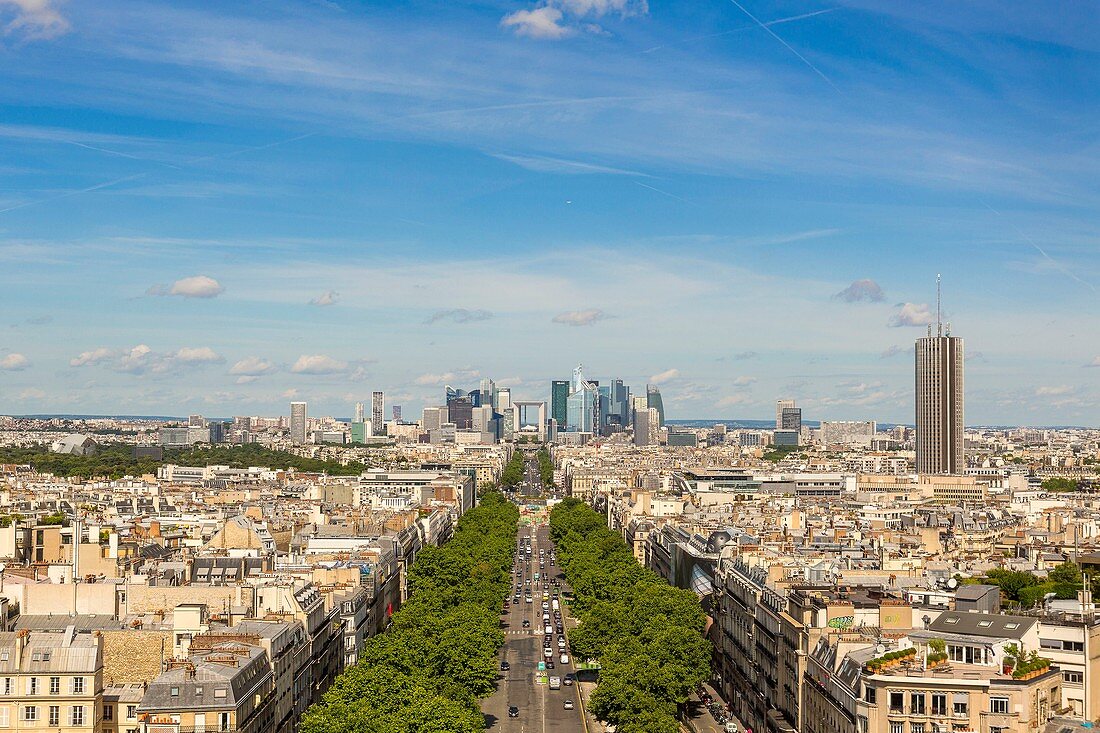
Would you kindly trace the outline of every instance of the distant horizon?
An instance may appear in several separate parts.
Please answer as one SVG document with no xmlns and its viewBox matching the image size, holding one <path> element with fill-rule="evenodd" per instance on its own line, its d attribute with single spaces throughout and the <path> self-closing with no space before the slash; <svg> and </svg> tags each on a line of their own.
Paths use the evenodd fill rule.
<svg viewBox="0 0 1100 733">
<path fill-rule="evenodd" d="M 966 417 L 982 424 L 1088 424 L 1100 415 L 1100 342 L 1094 335 L 1100 272 L 1100 165 L 1093 141 L 1100 95 L 1095 2 L 1007 4 L 862 2 L 819 8 L 779 0 L 703 3 L 666 0 L 510 0 L 505 3 L 212 2 L 0 0 L 0 152 L 5 185 L 0 193 L 0 389 L 4 409 L 26 413 L 272 412 L 303 398 L 319 413 L 349 412 L 357 396 L 380 390 L 412 414 L 439 402 L 444 384 L 470 388 L 491 374 L 519 400 L 544 399 L 551 379 L 567 379 L 579 361 L 591 378 L 620 377 L 638 391 L 658 383 L 668 418 L 731 410 L 768 416 L 777 398 L 796 398 L 808 418 L 913 420 L 914 343 L 940 317 L 966 345 Z"/>
<path fill-rule="evenodd" d="M 173 416 L 167 415 L 49 413 L 16 414 L 0 413 L 0 417 L 19 419 L 123 420 L 176 421 L 187 421 L 188 415 Z M 774 430 L 774 418 L 679 418 L 677 419 L 666 419 L 665 424 L 700 428 L 718 424 L 739 425 L 747 429 L 766 429 L 769 424 Z M 1026 429 L 1059 430 L 1098 430 L 1100 426 L 1074 425 L 1067 424 L 1057 425 L 1022 424 L 967 424 L 966 429 Z M 894 427 L 914 427 L 914 423 L 902 423 L 876 420 L 876 426 L 881 429 L 890 429 Z M 803 426 L 819 429 L 821 422 L 852 422 L 852 420 L 803 420 Z M 219 416 L 203 415 L 204 419 L 216 421 L 231 421 L 234 416 Z M 332 415 L 321 415 L 321 417 L 330 417 L 340 422 L 352 422 L 354 418 Z M 254 416 L 266 418 L 289 417 L 288 415 L 268 415 L 258 414 Z M 865 422 L 863 419 L 854 422 Z"/>
</svg>

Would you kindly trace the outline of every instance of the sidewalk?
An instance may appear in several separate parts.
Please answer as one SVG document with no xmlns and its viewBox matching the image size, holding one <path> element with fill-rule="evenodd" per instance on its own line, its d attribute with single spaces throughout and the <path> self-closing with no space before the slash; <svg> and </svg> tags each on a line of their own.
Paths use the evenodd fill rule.
<svg viewBox="0 0 1100 733">
<path fill-rule="evenodd" d="M 725 733 L 725 726 L 717 721 L 697 694 L 693 694 L 685 706 L 683 724 L 687 729 L 696 733 Z M 705 692 L 711 696 L 712 700 L 726 708 L 725 701 L 720 697 L 715 689 L 708 684 L 704 683 L 703 688 Z M 729 715 L 729 721 L 735 724 L 739 733 L 745 733 L 745 727 L 735 716 Z"/>
</svg>

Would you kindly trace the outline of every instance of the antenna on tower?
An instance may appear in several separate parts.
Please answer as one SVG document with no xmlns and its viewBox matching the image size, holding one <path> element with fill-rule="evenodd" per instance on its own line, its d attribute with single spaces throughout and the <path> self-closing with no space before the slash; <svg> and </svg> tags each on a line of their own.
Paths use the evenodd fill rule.
<svg viewBox="0 0 1100 733">
<path fill-rule="evenodd" d="M 936 303 L 937 310 L 936 314 L 937 332 L 937 336 L 942 336 L 943 334 L 941 315 L 941 278 L 940 274 L 937 274 L 937 305 Z"/>
</svg>

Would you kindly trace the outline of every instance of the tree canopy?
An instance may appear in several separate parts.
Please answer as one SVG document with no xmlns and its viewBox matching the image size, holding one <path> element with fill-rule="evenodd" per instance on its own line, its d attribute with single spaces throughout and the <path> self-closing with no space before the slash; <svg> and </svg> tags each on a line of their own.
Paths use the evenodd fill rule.
<svg viewBox="0 0 1100 733">
<path fill-rule="evenodd" d="M 272 450 L 257 444 L 225 446 L 209 446 L 175 449 L 165 448 L 163 461 L 147 457 L 135 458 L 131 444 L 110 444 L 100 447 L 94 454 L 86 456 L 52 453 L 46 446 L 24 447 L 0 446 L 0 464 L 28 464 L 41 473 L 51 473 L 57 476 L 86 478 L 99 477 L 119 478 L 125 475 L 138 476 L 145 474 L 155 474 L 159 466 L 166 463 L 189 466 L 223 465 L 232 468 L 247 468 L 253 466 L 264 466 L 276 469 L 294 468 L 306 472 L 323 472 L 333 475 L 357 475 L 367 469 L 362 462 L 342 463 L 298 456 L 285 451 Z"/>
<path fill-rule="evenodd" d="M 318 705 L 309 708 L 299 728 L 301 733 L 472 733 L 484 730 L 484 719 L 477 700 L 492 693 L 497 673 L 497 652 L 505 640 L 499 626 L 499 608 L 510 587 L 519 510 L 496 491 L 483 494 L 479 505 L 462 516 L 452 539 L 442 547 L 423 547 L 409 572 L 410 600 L 394 615 L 390 629 L 368 641 L 358 663 L 340 675 Z"/>
<path fill-rule="evenodd" d="M 694 592 L 673 588 L 654 573 L 640 566 L 621 536 L 607 528 L 598 512 L 571 497 L 556 505 L 550 515 L 551 534 L 557 546 L 559 562 L 575 594 L 573 613 L 582 621 L 569 637 L 575 657 L 598 660 L 601 667 L 599 684 L 591 699 L 592 712 L 625 733 L 672 733 L 677 730 L 676 709 L 709 674 L 711 644 L 701 635 L 707 621 Z"/>
</svg>

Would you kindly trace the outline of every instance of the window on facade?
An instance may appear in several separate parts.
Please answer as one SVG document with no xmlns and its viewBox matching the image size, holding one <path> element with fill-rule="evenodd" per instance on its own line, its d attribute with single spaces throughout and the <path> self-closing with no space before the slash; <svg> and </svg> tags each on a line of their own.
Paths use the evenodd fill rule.
<svg viewBox="0 0 1100 733">
<path fill-rule="evenodd" d="M 1074 671 L 1063 671 L 1063 682 L 1074 684 L 1079 684 L 1083 683 L 1083 673 Z"/>
<path fill-rule="evenodd" d="M 50 694 L 55 695 L 60 694 L 60 677 L 50 677 Z"/>
<path fill-rule="evenodd" d="M 952 711 L 954 715 L 969 715 L 968 697 L 968 693 L 954 693 L 953 698 L 953 704 Z"/>
<path fill-rule="evenodd" d="M 921 715 L 925 714 L 925 693 L 911 693 L 910 706 L 910 712 L 913 714 Z"/>
<path fill-rule="evenodd" d="M 868 686 L 866 686 L 864 692 L 865 696 L 865 700 L 869 703 L 874 704 L 876 703 L 876 688 Z"/>
<path fill-rule="evenodd" d="M 56 726 L 60 725 L 60 706 L 52 705 L 48 709 L 48 725 L 52 726 Z"/>
<path fill-rule="evenodd" d="M 925 723 L 914 723 L 916 722 L 910 724 L 910 733 L 925 733 Z"/>
<path fill-rule="evenodd" d="M 10 709 L 6 706 L 2 706 L 0 709 L 0 728 L 5 728 L 10 727 Z"/>
<path fill-rule="evenodd" d="M 890 722 L 890 733 L 904 733 L 904 724 L 901 722 Z"/>
<path fill-rule="evenodd" d="M 215 698 L 225 698 L 227 693 L 226 688 L 215 688 L 214 695 Z"/>
<path fill-rule="evenodd" d="M 103 718 L 107 721 L 113 720 L 114 706 L 112 705 L 105 705 Z"/>
<path fill-rule="evenodd" d="M 137 705 L 127 705 L 127 718 L 131 719 L 136 718 L 136 713 Z"/>
<path fill-rule="evenodd" d="M 25 706 L 23 710 L 23 721 L 37 721 L 38 717 L 38 712 L 36 706 Z"/>
<path fill-rule="evenodd" d="M 37 694 L 38 690 L 38 678 L 34 677 L 27 678 L 27 695 L 33 695 Z"/>
<path fill-rule="evenodd" d="M 947 711 L 947 701 L 946 694 L 942 693 L 933 693 L 931 696 L 931 711 L 933 715 L 946 715 Z"/>
<path fill-rule="evenodd" d="M 902 712 L 904 705 L 904 694 L 900 692 L 889 692 L 889 709 L 891 713 Z"/>
<path fill-rule="evenodd" d="M 11 695 L 12 693 L 13 681 L 11 677 L 7 677 L 3 679 L 3 695 Z"/>
<path fill-rule="evenodd" d="M 74 706 L 71 708 L 70 725 L 75 726 L 84 726 L 84 706 Z"/>
<path fill-rule="evenodd" d="M 1009 699 L 1006 697 L 990 697 L 990 713 L 1007 714 L 1009 711 Z"/>
<path fill-rule="evenodd" d="M 72 680 L 72 692 L 76 694 L 83 694 L 85 689 L 85 679 L 82 677 L 74 677 Z"/>
<path fill-rule="evenodd" d="M 219 729 L 222 731 L 229 731 L 231 723 L 230 718 L 230 714 L 225 712 L 221 712 L 219 716 Z"/>
</svg>

